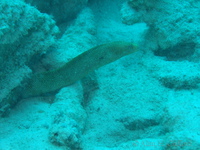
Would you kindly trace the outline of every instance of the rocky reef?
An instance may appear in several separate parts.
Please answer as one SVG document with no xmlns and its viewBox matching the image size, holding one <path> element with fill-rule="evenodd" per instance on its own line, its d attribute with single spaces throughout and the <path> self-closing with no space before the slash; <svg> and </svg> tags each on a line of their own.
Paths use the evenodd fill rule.
<svg viewBox="0 0 200 150">
<path fill-rule="evenodd" d="M 2 113 L 6 107 L 11 107 L 3 100 L 8 98 L 11 91 L 15 88 L 21 84 L 22 80 L 30 75 L 32 71 L 30 69 L 27 65 L 30 60 L 34 55 L 41 54 L 46 52 L 48 48 L 55 44 L 56 35 L 60 29 L 55 25 L 55 21 L 48 15 L 44 14 L 40 12 L 35 8 L 21 1 L 13 1 L 15 0 L 7 1 L 1 0 L 0 11 L 1 11 L 0 30 L 0 50 L 1 48 L 0 55 L 0 72 L 1 70 L 0 79 L 0 103 L 1 107 L 0 109 Z"/>
<path fill-rule="evenodd" d="M 145 40 L 147 45 L 146 49 L 156 50 L 160 48 L 164 50 L 171 47 L 179 45 L 187 41 L 187 43 L 194 43 L 198 45 L 200 40 L 199 38 L 200 30 L 198 25 L 200 20 L 198 16 L 199 16 L 198 6 L 200 2 L 191 0 L 187 1 L 177 0 L 173 1 L 163 0 L 127 0 L 123 5 L 121 9 L 122 21 L 126 24 L 130 25 L 135 23 L 142 22 L 146 23 L 149 27 Z"/>
</svg>

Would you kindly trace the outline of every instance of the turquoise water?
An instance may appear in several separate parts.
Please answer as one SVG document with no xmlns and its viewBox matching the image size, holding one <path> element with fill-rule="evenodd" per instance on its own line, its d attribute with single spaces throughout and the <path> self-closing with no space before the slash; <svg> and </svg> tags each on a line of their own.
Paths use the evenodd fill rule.
<svg viewBox="0 0 200 150">
<path fill-rule="evenodd" d="M 199 74 L 199 31 L 199 12 L 200 2 L 193 0 L 161 0 L 157 1 L 153 0 L 146 1 L 134 0 L 56 0 L 43 1 L 19 0 L 0 0 L 0 96 L 0 150 L 33 150 L 37 149 L 46 150 L 140 150 L 198 150 L 200 146 L 200 129 L 199 124 L 200 120 L 199 85 L 200 81 Z M 76 61 L 76 67 L 66 68 L 67 72 L 73 71 L 68 79 L 63 77 L 63 72 L 59 70 L 78 56 L 82 56 Z M 125 50 L 129 50 L 133 42 L 137 46 L 138 51 L 111 61 L 105 59 L 111 58 L 115 55 L 121 55 Z M 128 47 L 121 48 L 119 53 L 114 53 L 120 47 L 107 47 L 109 42 L 122 41 L 130 43 Z M 84 78 L 78 78 L 70 85 L 66 84 L 78 74 L 83 74 L 84 69 L 93 68 L 93 72 L 84 73 Z M 95 53 L 87 53 L 94 47 L 103 44 L 107 45 Z M 62 85 L 67 85 L 53 91 L 49 89 L 60 84 L 64 78 Z M 39 91 L 44 94 L 39 95 L 26 93 L 28 91 Z M 97 62 L 108 61 L 99 67 Z M 100 53 L 107 48 L 107 53 Z M 33 86 L 32 90 L 26 89 Z M 95 61 L 94 65 L 90 62 Z"/>
</svg>

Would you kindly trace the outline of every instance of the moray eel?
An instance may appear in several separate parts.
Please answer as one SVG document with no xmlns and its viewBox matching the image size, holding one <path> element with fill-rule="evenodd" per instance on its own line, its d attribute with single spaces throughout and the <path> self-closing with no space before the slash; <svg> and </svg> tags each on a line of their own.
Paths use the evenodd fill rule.
<svg viewBox="0 0 200 150">
<path fill-rule="evenodd" d="M 25 87 L 25 89 L 23 93 L 23 97 L 25 98 L 33 96 L 39 96 L 39 95 L 55 91 L 63 87 L 69 86 L 70 85 L 81 79 L 91 72 L 100 67 L 110 63 L 119 59 L 124 56 L 128 55 L 136 51 L 137 51 L 137 45 L 128 42 L 116 41 L 118 42 L 114 42 L 97 46 L 79 55 L 70 61 L 60 68 L 59 68 L 55 70 L 42 73 L 40 73 L 33 75 Z"/>
</svg>

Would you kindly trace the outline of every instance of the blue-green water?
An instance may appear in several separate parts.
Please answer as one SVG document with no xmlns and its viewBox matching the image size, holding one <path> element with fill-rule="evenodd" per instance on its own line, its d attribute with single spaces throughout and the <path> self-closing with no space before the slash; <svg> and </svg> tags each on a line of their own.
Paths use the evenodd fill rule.
<svg viewBox="0 0 200 150">
<path fill-rule="evenodd" d="M 200 81 L 199 74 L 199 36 L 200 32 L 199 25 L 199 12 L 200 2 L 193 0 L 158 0 L 141 1 L 137 0 L 53 0 L 44 1 L 18 0 L 0 0 L 0 111 L 0 150 L 33 150 L 37 149 L 46 150 L 161 150 L 198 150 L 200 146 L 200 129 L 199 125 L 200 119 L 199 85 Z M 23 98 L 26 87 L 35 75 L 58 69 L 80 54 L 98 45 L 105 44 L 114 41 L 124 41 L 138 44 L 138 51 L 99 68 L 71 85 L 55 91 L 38 96 Z M 56 78 L 52 77 L 51 79 L 56 86 Z M 107 57 L 101 56 L 102 60 Z M 46 83 L 41 82 L 41 86 Z"/>
</svg>

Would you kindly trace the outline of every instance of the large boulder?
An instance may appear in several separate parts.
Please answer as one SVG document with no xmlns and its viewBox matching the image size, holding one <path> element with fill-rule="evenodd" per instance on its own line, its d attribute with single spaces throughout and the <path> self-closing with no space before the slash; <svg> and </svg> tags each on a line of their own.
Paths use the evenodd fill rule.
<svg viewBox="0 0 200 150">
<path fill-rule="evenodd" d="M 46 14 L 41 13 L 35 8 L 21 1 L 17 1 L 11 0 L 10 1 L 4 0 L 0 0 L 0 33 L 0 114 L 3 114 L 11 105 L 15 103 L 14 95 L 17 94 L 12 92 L 16 87 L 20 85 L 22 80 L 32 72 L 27 65 L 32 56 L 37 55 L 35 54 L 45 53 L 46 50 L 55 43 L 55 35 L 58 31 L 58 29 L 51 17 Z M 11 100 L 10 98 L 14 98 Z"/>
</svg>

